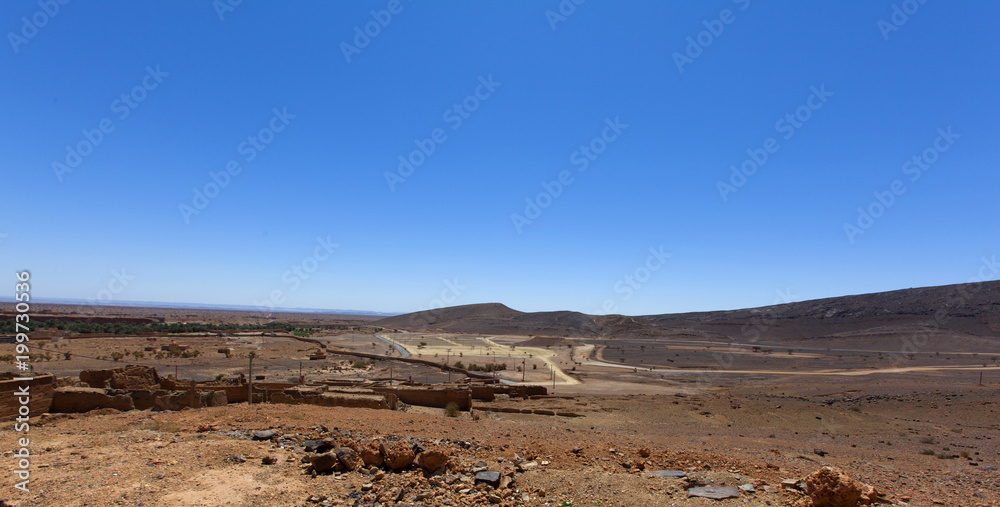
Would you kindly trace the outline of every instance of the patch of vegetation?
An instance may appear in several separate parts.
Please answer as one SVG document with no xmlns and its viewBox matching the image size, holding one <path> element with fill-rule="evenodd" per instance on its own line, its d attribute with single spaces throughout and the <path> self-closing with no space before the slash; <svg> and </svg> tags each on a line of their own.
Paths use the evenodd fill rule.
<svg viewBox="0 0 1000 507">
<path fill-rule="evenodd" d="M 444 410 L 446 417 L 457 417 L 459 414 L 459 409 L 458 405 L 454 402 L 449 402 L 446 406 Z"/>
</svg>

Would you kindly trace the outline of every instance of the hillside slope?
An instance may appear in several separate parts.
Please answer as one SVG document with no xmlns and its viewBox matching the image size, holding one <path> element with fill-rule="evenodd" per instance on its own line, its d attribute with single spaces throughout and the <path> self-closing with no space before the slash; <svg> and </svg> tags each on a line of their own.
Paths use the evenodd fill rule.
<svg viewBox="0 0 1000 507">
<path fill-rule="evenodd" d="M 1000 337 L 1000 281 L 909 289 L 878 293 L 838 297 L 741 310 L 638 316 L 607 315 L 597 316 L 568 311 L 524 313 L 498 303 L 457 306 L 390 317 L 375 322 L 380 326 L 411 331 L 435 331 L 457 333 L 543 335 L 603 338 L 687 335 L 733 339 L 752 337 L 783 341 L 816 338 L 849 338 L 924 331 L 990 339 Z"/>
</svg>

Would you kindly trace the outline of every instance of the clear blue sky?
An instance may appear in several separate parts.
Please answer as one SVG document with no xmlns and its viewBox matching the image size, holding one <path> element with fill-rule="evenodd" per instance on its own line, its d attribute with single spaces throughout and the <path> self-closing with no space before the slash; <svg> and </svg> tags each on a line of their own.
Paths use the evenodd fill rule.
<svg viewBox="0 0 1000 507">
<path fill-rule="evenodd" d="M 5 271 L 31 269 L 36 297 L 263 305 L 278 290 L 275 306 L 404 312 L 444 303 L 501 302 L 523 311 L 568 309 L 594 313 L 647 314 L 769 305 L 785 290 L 797 300 L 967 281 L 981 270 L 982 258 L 1000 255 L 997 188 L 1000 181 L 1000 37 L 997 2 L 778 2 L 718 0 L 707 2 L 584 2 L 573 10 L 557 1 L 463 2 L 245 2 L 229 10 L 208 2 L 70 2 L 50 16 L 36 0 L 0 4 L 0 112 L 0 170 L 3 174 L 0 256 Z M 732 174 L 752 153 L 760 160 L 765 147 L 773 151 L 749 176 Z M 646 271 L 651 248 L 670 255 L 665 262 L 652 258 Z M 416 163 L 400 176 L 400 155 Z M 896 179 L 898 194 L 881 204 Z M 859 206 L 879 216 L 859 219 Z M 317 237 L 335 243 L 317 251 Z M 547 207 L 527 210 L 526 198 Z"/>
</svg>

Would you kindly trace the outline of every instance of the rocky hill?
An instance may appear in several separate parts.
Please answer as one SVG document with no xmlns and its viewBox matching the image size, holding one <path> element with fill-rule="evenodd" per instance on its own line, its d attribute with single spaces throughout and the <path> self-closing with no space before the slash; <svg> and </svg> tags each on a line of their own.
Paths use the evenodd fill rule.
<svg viewBox="0 0 1000 507">
<path fill-rule="evenodd" d="M 466 305 L 413 313 L 377 320 L 376 324 L 384 327 L 412 331 L 435 331 L 457 333 L 512 334 L 606 338 L 692 335 L 733 339 L 750 336 L 782 341 L 816 338 L 846 338 L 920 332 L 943 333 L 989 339 L 1000 337 L 1000 281 L 909 289 L 886 292 L 830 298 L 741 310 L 636 316 L 611 315 L 597 316 L 568 311 L 524 313 L 498 303 Z"/>
</svg>

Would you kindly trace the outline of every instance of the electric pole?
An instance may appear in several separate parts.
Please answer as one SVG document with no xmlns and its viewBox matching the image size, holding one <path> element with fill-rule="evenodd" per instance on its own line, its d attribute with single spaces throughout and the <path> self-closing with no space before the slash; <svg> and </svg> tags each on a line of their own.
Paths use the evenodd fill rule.
<svg viewBox="0 0 1000 507">
<path fill-rule="evenodd" d="M 248 380 L 248 405 L 252 405 L 252 385 L 253 381 L 252 364 L 253 358 L 255 357 L 255 353 L 251 352 L 249 355 Z"/>
</svg>

